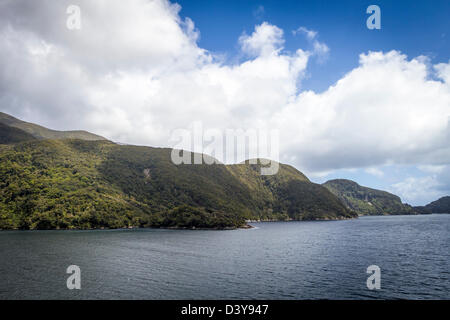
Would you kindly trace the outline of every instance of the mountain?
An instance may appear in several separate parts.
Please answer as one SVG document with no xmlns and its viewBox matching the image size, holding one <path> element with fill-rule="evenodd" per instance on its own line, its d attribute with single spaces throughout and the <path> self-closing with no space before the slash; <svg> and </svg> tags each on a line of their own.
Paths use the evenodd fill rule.
<svg viewBox="0 0 450 320">
<path fill-rule="evenodd" d="M 417 207 L 418 210 L 421 209 L 421 213 L 450 213 L 450 196 L 446 196 L 430 203 L 424 207 Z"/>
<path fill-rule="evenodd" d="M 0 112 L 0 123 L 12 127 L 17 128 L 29 134 L 38 139 L 70 139 L 93 140 L 106 140 L 105 138 L 95 134 L 90 133 L 86 131 L 60 131 L 48 129 L 39 125 L 27 122 L 22 121 L 5 113 Z"/>
<path fill-rule="evenodd" d="M 13 127 L 8 126 L 2 123 L 0 123 L 0 144 L 10 144 L 27 141 L 33 140 L 37 139 L 35 137 L 28 133 L 20 129 Z"/>
<path fill-rule="evenodd" d="M 348 208 L 355 211 L 360 215 L 384 215 L 407 214 L 414 214 L 418 213 L 410 205 L 402 203 L 400 198 L 397 196 L 388 192 L 364 187 L 353 181 L 344 179 L 334 179 L 326 182 L 322 185 L 339 198 L 346 206 Z"/>
<path fill-rule="evenodd" d="M 281 164 L 277 174 L 270 176 L 260 175 L 261 163 L 253 164 L 246 162 L 234 165 L 213 164 L 191 165 L 175 165 L 171 160 L 171 149 L 121 145 L 105 140 L 90 141 L 77 139 L 51 139 L 23 141 L 23 131 L 17 131 L 17 144 L 0 144 L 0 229 L 45 229 L 145 227 L 210 228 L 232 228 L 244 226 L 246 220 L 322 220 L 352 218 L 357 214 L 346 208 L 331 192 L 322 186 L 309 181 L 307 177 L 293 167 Z"/>
</svg>

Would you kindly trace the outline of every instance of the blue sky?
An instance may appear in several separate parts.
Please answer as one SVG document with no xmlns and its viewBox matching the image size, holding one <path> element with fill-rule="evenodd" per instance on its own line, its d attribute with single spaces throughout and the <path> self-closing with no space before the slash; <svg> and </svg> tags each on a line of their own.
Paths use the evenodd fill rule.
<svg viewBox="0 0 450 320">
<path fill-rule="evenodd" d="M 359 55 L 364 52 L 397 50 L 411 58 L 423 55 L 428 56 L 430 64 L 445 63 L 450 60 L 450 1 L 404 1 L 400 0 L 370 1 L 351 0 L 335 1 L 320 0 L 316 1 L 197 1 L 182 0 L 177 2 L 182 6 L 180 16 L 191 18 L 200 32 L 199 46 L 216 53 L 224 54 L 231 64 L 242 58 L 237 40 L 243 33 L 251 34 L 257 24 L 266 21 L 284 30 L 285 42 L 285 51 L 294 51 L 299 48 L 310 49 L 312 44 L 303 36 L 291 34 L 301 26 L 318 32 L 318 40 L 326 44 L 330 50 L 328 58 L 323 61 L 314 60 L 308 65 L 306 78 L 302 82 L 300 90 L 324 91 L 358 65 Z M 378 174 L 369 173 L 371 169 L 339 169 L 327 174 L 312 176 L 312 180 L 321 183 L 334 178 L 348 178 L 370 187 L 400 192 L 392 186 L 406 179 L 425 179 L 428 173 L 413 165 L 398 166 L 394 165 L 384 165 L 378 168 Z M 366 13 L 366 8 L 374 3 L 381 8 L 381 30 L 369 30 L 366 26 L 366 20 L 370 15 Z M 415 195 L 403 200 L 416 205 L 422 205 L 436 196 L 445 195 L 448 190 L 444 186 L 442 191 L 429 194 Z"/>
<path fill-rule="evenodd" d="M 279 1 L 250 1 L 183 0 L 177 1 L 182 7 L 180 16 L 191 18 L 200 32 L 199 46 L 208 50 L 219 53 L 224 53 L 232 60 L 239 54 L 238 38 L 243 32 L 251 33 L 255 25 L 266 21 L 279 27 L 285 31 L 285 49 L 294 51 L 298 48 L 308 48 L 308 42 L 304 37 L 292 35 L 291 31 L 303 26 L 318 32 L 320 41 L 325 42 L 330 49 L 329 59 L 323 64 L 312 63 L 309 68 L 310 77 L 304 81 L 302 89 L 311 89 L 317 91 L 325 90 L 345 74 L 358 65 L 358 57 L 360 53 L 370 51 L 383 51 L 398 50 L 412 57 L 423 55 L 430 57 L 433 63 L 448 62 L 450 50 L 450 1 L 445 0 L 421 1 L 392 0 L 378 1 L 345 0 L 339 1 L 320 0 L 312 1 L 287 0 Z M 369 30 L 366 26 L 366 21 L 369 16 L 365 11 L 370 4 L 377 4 L 381 10 L 381 30 Z"/>
</svg>

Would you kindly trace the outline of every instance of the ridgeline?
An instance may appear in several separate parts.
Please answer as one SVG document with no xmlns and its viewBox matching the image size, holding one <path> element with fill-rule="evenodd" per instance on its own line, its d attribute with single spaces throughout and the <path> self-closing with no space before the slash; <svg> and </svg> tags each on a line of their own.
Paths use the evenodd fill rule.
<svg viewBox="0 0 450 320">
<path fill-rule="evenodd" d="M 171 149 L 123 145 L 119 145 L 84 131 L 81 139 L 67 139 L 67 134 L 62 132 L 59 138 L 43 138 L 43 132 L 57 132 L 29 123 L 27 129 L 10 126 L 0 119 L 2 138 L 0 146 L 0 229 L 75 229 L 138 227 L 203 228 L 223 229 L 246 226 L 246 220 L 323 220 L 352 218 L 357 214 L 348 209 L 326 187 L 310 182 L 301 172 L 290 166 L 281 164 L 278 174 L 270 176 L 260 176 L 260 164 L 245 163 L 233 165 L 214 164 L 188 165 L 174 165 L 170 157 Z"/>
<path fill-rule="evenodd" d="M 350 180 L 339 179 L 329 181 L 321 185 L 313 183 L 301 172 L 289 165 L 279 164 L 279 172 L 274 175 L 260 175 L 261 163 L 253 164 L 246 162 L 233 165 L 216 164 L 176 165 L 171 161 L 171 149 L 116 144 L 100 136 L 84 131 L 57 131 L 20 120 L 0 112 L 0 229 L 80 229 L 146 227 L 224 229 L 246 227 L 246 220 L 330 220 L 354 218 L 361 215 L 409 214 L 450 212 L 450 197 L 444 197 L 423 207 L 413 207 L 402 203 L 399 197 L 387 192 L 361 186 Z"/>
</svg>

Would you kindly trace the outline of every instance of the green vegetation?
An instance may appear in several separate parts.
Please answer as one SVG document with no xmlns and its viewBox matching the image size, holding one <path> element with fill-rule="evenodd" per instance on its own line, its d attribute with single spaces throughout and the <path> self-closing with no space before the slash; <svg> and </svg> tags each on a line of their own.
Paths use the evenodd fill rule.
<svg viewBox="0 0 450 320">
<path fill-rule="evenodd" d="M 121 227 L 139 222 L 139 210 L 129 205 L 122 197 L 120 192 L 104 184 L 100 181 L 95 168 L 101 161 L 100 156 L 107 145 L 90 142 L 97 151 L 88 154 L 77 152 L 77 148 L 73 147 L 74 141 L 43 140 L 24 143 L 0 148 L 0 228 L 7 229 L 13 228 L 28 229 L 81 228 L 104 227 Z"/>
<path fill-rule="evenodd" d="M 414 210 L 415 209 L 421 213 L 450 213 L 450 196 L 446 196 L 432 202 L 425 206 L 421 207 L 414 207 Z"/>
<path fill-rule="evenodd" d="M 224 229 L 242 226 L 244 223 L 240 217 L 227 214 L 228 213 L 217 211 L 208 211 L 202 208 L 197 208 L 185 205 L 171 209 L 159 224 L 155 223 L 151 225 L 154 227 L 181 228 L 187 228 L 191 229 L 193 228 Z"/>
<path fill-rule="evenodd" d="M 265 220 L 324 220 L 356 217 L 356 213 L 346 209 L 338 199 L 330 192 L 322 186 L 311 182 L 304 174 L 291 166 L 283 164 L 279 164 L 279 172 L 275 175 L 260 175 L 261 164 L 252 165 L 247 161 L 243 164 L 233 165 L 227 166 L 230 171 L 242 184 L 246 185 L 255 201 L 259 212 L 258 219 Z M 248 217 L 253 220 L 256 217 Z"/>
<path fill-rule="evenodd" d="M 280 207 L 276 209 L 287 207 L 287 212 L 289 216 L 297 220 L 329 220 L 336 219 L 336 215 L 337 215 L 343 218 L 352 218 L 356 216 L 356 213 L 352 210 L 347 210 L 342 205 L 338 198 L 321 185 L 299 180 L 293 180 L 282 186 L 278 191 L 278 193 L 280 200 L 278 204 Z"/>
<path fill-rule="evenodd" d="M 327 189 L 335 195 L 350 209 L 355 211 L 360 215 L 385 215 L 408 214 L 417 214 L 418 212 L 414 208 L 407 204 L 403 204 L 398 196 L 392 194 L 384 191 L 373 189 L 361 186 L 354 181 L 343 179 L 333 179 L 323 184 Z"/>
<path fill-rule="evenodd" d="M 71 139 L 94 140 L 106 140 L 105 138 L 98 135 L 93 134 L 86 131 L 60 131 L 48 129 L 44 127 L 35 124 L 22 121 L 7 114 L 0 112 L 0 123 L 8 126 L 20 129 L 38 139 Z"/>
<path fill-rule="evenodd" d="M 261 176 L 259 171 L 260 165 L 241 164 L 235 165 L 174 165 L 170 159 L 170 149 L 118 145 L 108 141 L 88 141 L 68 139 L 64 140 L 34 140 L 11 145 L 0 145 L 0 229 L 47 229 L 145 227 L 209 228 L 231 228 L 243 226 L 246 219 L 260 220 L 269 219 L 337 219 L 355 217 L 354 213 L 347 209 L 329 192 L 323 187 L 312 183 L 301 173 L 292 167 L 280 164 L 279 174 L 271 176 Z"/>
<path fill-rule="evenodd" d="M 402 214 L 450 212 L 450 197 L 444 197 L 424 207 L 412 207 L 401 202 L 400 198 L 387 192 L 363 187 L 350 180 L 331 180 L 322 185 L 314 184 L 303 174 L 291 166 L 280 164 L 278 174 L 261 176 L 261 160 L 233 165 L 174 165 L 170 159 L 171 149 L 121 145 L 113 143 L 99 136 L 80 131 L 60 132 L 21 121 L 0 112 L 0 229 L 74 229 L 140 227 L 197 228 L 215 228 L 219 229 L 243 227 L 246 220 L 322 220 L 351 218 L 360 215 Z M 82 139 L 65 139 L 68 137 L 76 137 Z"/>
</svg>

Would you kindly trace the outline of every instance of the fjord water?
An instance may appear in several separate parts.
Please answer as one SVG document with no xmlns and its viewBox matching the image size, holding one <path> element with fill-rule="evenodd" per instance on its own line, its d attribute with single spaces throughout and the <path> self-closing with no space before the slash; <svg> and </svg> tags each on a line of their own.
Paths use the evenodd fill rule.
<svg viewBox="0 0 450 320">
<path fill-rule="evenodd" d="M 144 229 L 130 230 L 66 231 L 0 231 L 0 299 L 373 299 L 450 299 L 450 214 L 415 216 L 380 216 L 341 221 L 253 223 L 254 229 L 225 231 Z M 368 265 L 378 265 L 381 269 L 381 290 L 368 290 L 366 284 Z M 70 265 L 78 265 L 81 269 L 81 290 L 68 290 L 66 268 Z"/>
</svg>

